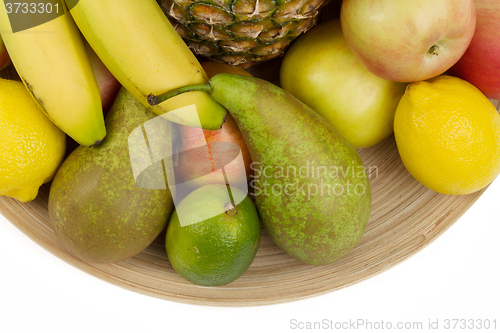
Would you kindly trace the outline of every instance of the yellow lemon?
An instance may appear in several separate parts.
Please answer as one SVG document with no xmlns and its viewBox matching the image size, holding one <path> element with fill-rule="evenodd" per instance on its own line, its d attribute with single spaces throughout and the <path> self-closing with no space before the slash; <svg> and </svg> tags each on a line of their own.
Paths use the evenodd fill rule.
<svg viewBox="0 0 500 333">
<path fill-rule="evenodd" d="M 394 130 L 398 149 L 404 165 L 414 178 L 427 187 L 437 192 L 456 195 L 468 194 L 479 190 L 490 184 L 500 172 L 500 116 L 491 102 L 476 88 L 471 84 L 458 78 L 449 76 L 441 76 L 430 80 L 410 84 L 400 102 L 395 115 Z"/>
<path fill-rule="evenodd" d="M 64 157 L 66 144 L 66 135 L 47 118 L 21 82 L 0 79 L 0 195 L 8 196 L 23 202 L 32 200 L 37 196 L 39 187 L 52 179 Z"/>
</svg>

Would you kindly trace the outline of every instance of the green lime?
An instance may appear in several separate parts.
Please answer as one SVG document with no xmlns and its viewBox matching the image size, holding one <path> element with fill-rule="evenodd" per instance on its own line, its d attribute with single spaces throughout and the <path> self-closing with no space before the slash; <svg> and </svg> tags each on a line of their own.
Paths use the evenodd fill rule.
<svg viewBox="0 0 500 333">
<path fill-rule="evenodd" d="M 215 286 L 227 284 L 237 279 L 248 269 L 256 254 L 260 241 L 260 224 L 258 214 L 253 202 L 238 189 L 232 187 L 230 192 L 226 185 L 213 184 L 204 186 L 194 191 L 184 198 L 171 216 L 167 230 L 166 239 L 166 248 L 169 260 L 176 272 L 192 283 L 204 286 Z M 231 198 L 236 198 L 236 202 L 242 201 L 234 206 Z"/>
</svg>

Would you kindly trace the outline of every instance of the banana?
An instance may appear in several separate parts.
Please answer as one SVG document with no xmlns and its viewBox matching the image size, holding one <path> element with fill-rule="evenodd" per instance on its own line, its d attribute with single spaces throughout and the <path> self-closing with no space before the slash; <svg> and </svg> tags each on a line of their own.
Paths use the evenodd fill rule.
<svg viewBox="0 0 500 333">
<path fill-rule="evenodd" d="M 99 90 L 83 42 L 81 35 L 70 14 L 65 8 L 61 8 L 65 13 L 50 21 L 34 27 L 13 33 L 4 1 L 0 0 L 0 32 L 12 61 L 20 77 L 38 104 L 45 113 L 58 127 L 81 145 L 90 146 L 103 140 L 106 134 Z"/>
<path fill-rule="evenodd" d="M 91 46 L 109 70 L 128 91 L 145 106 L 157 114 L 169 120 L 180 124 L 213 130 L 220 129 L 228 112 L 204 92 L 191 92 L 177 96 L 157 106 L 150 106 L 146 98 L 150 94 L 158 94 L 187 85 L 208 83 L 208 77 L 197 60 L 170 23 L 155 0 L 66 0 L 71 13 L 80 30 Z M 197 112 L 185 112 L 194 109 L 194 103 Z"/>
</svg>

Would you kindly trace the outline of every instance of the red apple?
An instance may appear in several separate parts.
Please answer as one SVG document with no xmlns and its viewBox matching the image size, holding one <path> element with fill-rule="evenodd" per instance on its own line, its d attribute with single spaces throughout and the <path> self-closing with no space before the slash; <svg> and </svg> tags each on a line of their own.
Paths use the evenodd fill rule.
<svg viewBox="0 0 500 333">
<path fill-rule="evenodd" d="M 232 117 L 229 114 L 224 124 L 220 130 L 211 131 L 187 126 L 179 125 L 180 135 L 182 139 L 182 149 L 183 153 L 179 155 L 179 160 L 175 170 L 178 184 L 180 182 L 192 181 L 196 187 L 224 182 L 224 176 L 220 170 L 223 166 L 227 179 L 240 180 L 243 178 L 247 181 L 251 171 L 250 168 L 251 158 L 249 152 L 237 125 Z M 235 145 L 214 145 L 217 143 L 232 143 Z M 240 152 L 243 159 L 237 158 Z M 242 177 L 243 169 L 246 177 Z M 202 148 L 194 149 L 198 147 Z"/>
<path fill-rule="evenodd" d="M 97 55 L 86 41 L 84 41 L 86 49 L 98 86 L 100 93 L 104 117 L 106 116 L 114 101 L 121 86 L 120 84 L 116 79 L 109 71 L 98 57 Z M 66 153 L 68 155 L 80 145 L 69 137 L 67 137 Z"/>
<path fill-rule="evenodd" d="M 11 63 L 10 58 L 4 44 L 2 39 L 0 35 L 0 70 L 4 69 L 6 67 Z"/>
<path fill-rule="evenodd" d="M 477 19 L 476 30 L 470 45 L 463 56 L 454 67 L 450 70 L 450 74 L 457 76 L 470 82 L 483 92 L 488 98 L 495 99 L 500 99 L 500 1 L 496 0 L 476 0 L 476 11 Z"/>
<path fill-rule="evenodd" d="M 366 69 L 378 76 L 387 80 L 403 82 L 411 82 L 425 80 L 442 74 L 459 60 L 469 45 L 474 33 L 476 18 L 474 0 L 344 0 L 341 9 L 341 19 L 342 29 L 347 43 L 353 53 Z"/>
<path fill-rule="evenodd" d="M 193 127 L 178 125 L 181 139 L 182 140 L 178 162 L 175 170 L 177 183 L 184 183 L 190 181 L 193 186 L 199 187 L 207 184 L 224 183 L 225 178 L 229 179 L 238 182 L 242 180 L 247 181 L 250 175 L 251 169 L 250 170 L 251 159 L 250 154 L 237 125 L 233 118 L 229 114 L 220 130 L 211 131 Z M 250 74 L 243 69 L 228 65 L 212 62 L 202 62 L 201 64 L 209 77 L 218 73 L 227 72 L 250 76 Z M 224 167 L 225 176 L 222 173 L 221 167 Z M 246 176 L 241 174 L 245 170 Z M 222 143 L 233 143 L 231 144 L 220 144 Z M 238 156 L 241 150 L 241 157 Z"/>
<path fill-rule="evenodd" d="M 121 86 L 117 79 L 115 78 L 105 66 L 91 47 L 86 41 L 85 44 L 86 50 L 99 88 L 102 104 L 104 116 L 107 114 L 112 105 Z"/>
</svg>

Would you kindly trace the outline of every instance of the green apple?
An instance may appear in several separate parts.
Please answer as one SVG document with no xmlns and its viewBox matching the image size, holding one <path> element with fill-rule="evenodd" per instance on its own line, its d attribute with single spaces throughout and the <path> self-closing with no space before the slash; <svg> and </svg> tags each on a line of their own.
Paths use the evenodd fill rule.
<svg viewBox="0 0 500 333">
<path fill-rule="evenodd" d="M 378 77 L 365 69 L 352 54 L 343 36 L 339 20 L 332 20 L 319 25 L 297 39 L 285 55 L 280 72 L 280 82 L 282 87 L 321 115 L 346 139 L 357 149 L 374 145 L 390 135 L 393 131 L 394 115 L 398 104 L 405 91 L 406 84 L 389 81 Z"/>
</svg>

